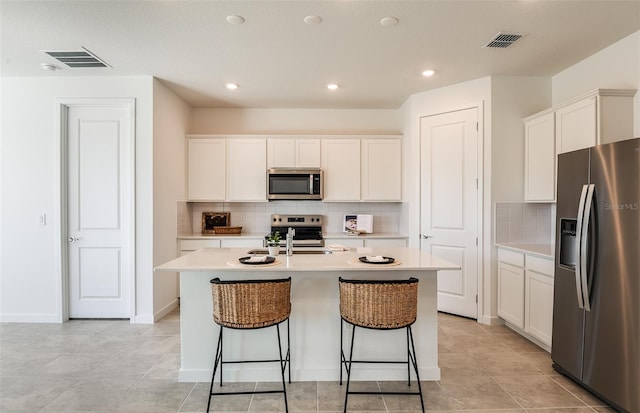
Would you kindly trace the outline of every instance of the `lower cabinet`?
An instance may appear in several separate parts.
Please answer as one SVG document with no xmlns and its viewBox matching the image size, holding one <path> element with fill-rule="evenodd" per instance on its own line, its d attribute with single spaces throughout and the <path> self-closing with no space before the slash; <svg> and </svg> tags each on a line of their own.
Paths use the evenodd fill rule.
<svg viewBox="0 0 640 413">
<path fill-rule="evenodd" d="M 533 338 L 541 344 L 550 349 L 551 345 L 553 310 L 553 260 L 523 253 L 498 248 L 498 315 L 506 321 L 510 327 L 530 338 Z"/>
<path fill-rule="evenodd" d="M 407 240 L 404 238 L 372 238 L 370 239 L 354 237 L 355 238 L 325 238 L 325 246 L 336 245 L 352 248 L 371 247 L 407 247 Z"/>
</svg>

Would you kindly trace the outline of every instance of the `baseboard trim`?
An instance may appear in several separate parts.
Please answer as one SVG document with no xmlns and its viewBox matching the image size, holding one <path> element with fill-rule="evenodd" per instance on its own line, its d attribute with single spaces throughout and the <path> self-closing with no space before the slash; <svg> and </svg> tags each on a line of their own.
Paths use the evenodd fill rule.
<svg viewBox="0 0 640 413">
<path fill-rule="evenodd" d="M 498 325 L 502 325 L 504 324 L 504 320 L 499 317 L 495 316 L 486 316 L 486 315 L 482 317 L 482 324 L 494 326 Z"/>
<path fill-rule="evenodd" d="M 0 322 L 17 323 L 61 323 L 63 322 L 59 314 L 0 314 Z"/>
<path fill-rule="evenodd" d="M 176 309 L 179 305 L 179 299 L 177 298 L 171 302 L 154 314 L 153 321 L 154 323 L 158 321 Z"/>
</svg>

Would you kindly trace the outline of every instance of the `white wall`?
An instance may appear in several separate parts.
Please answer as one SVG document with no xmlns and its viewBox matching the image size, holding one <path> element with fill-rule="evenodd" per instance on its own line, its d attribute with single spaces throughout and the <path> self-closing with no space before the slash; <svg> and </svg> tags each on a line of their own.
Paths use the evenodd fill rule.
<svg viewBox="0 0 640 413">
<path fill-rule="evenodd" d="M 177 200 L 186 199 L 185 137 L 190 119 L 191 109 L 185 102 L 155 78 L 153 84 L 153 227 L 153 267 L 178 257 L 176 244 L 177 230 L 176 222 L 177 212 Z M 154 322 L 178 306 L 179 288 L 178 273 L 154 273 L 153 280 L 153 306 Z"/>
<path fill-rule="evenodd" d="M 225 109 L 193 108 L 190 126 L 190 133 L 197 134 L 325 134 L 399 134 L 402 129 L 402 120 L 398 110 L 346 109 Z"/>
<path fill-rule="evenodd" d="M 559 104 L 569 99 L 598 88 L 605 89 L 640 89 L 640 30 L 591 56 L 552 77 L 553 105 Z M 636 93 L 634 101 L 634 136 L 640 136 L 640 93 Z"/>
<path fill-rule="evenodd" d="M 61 278 L 59 252 L 56 248 L 60 240 L 60 223 L 56 177 L 57 154 L 56 98 L 87 97 L 132 97 L 136 99 L 136 236 L 137 308 L 133 318 L 151 318 L 153 309 L 152 280 L 152 214 L 148 212 L 153 210 L 152 187 L 152 83 L 150 77 L 65 77 L 52 75 L 47 77 L 14 78 L 0 77 L 2 133 L 1 171 L 0 250 L 0 321 L 60 322 L 63 318 L 59 287 Z M 47 214 L 47 226 L 39 226 L 39 214 Z"/>
</svg>

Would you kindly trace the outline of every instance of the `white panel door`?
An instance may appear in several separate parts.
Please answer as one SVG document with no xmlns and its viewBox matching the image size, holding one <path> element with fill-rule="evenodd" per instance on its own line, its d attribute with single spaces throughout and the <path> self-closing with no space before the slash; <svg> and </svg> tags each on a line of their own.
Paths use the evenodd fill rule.
<svg viewBox="0 0 640 413">
<path fill-rule="evenodd" d="M 69 287 L 69 318 L 130 318 L 130 294 L 132 251 L 131 220 L 133 188 L 132 135 L 130 108 L 126 106 L 104 107 L 87 106 L 69 107 L 67 114 L 67 147 L 68 193 L 67 220 Z"/>
<path fill-rule="evenodd" d="M 477 185 L 478 155 L 477 108 L 441 114 L 421 118 L 421 249 L 461 266 L 461 271 L 438 271 L 438 310 L 477 319 L 478 313 L 477 299 L 478 257 L 478 190 Z"/>
</svg>

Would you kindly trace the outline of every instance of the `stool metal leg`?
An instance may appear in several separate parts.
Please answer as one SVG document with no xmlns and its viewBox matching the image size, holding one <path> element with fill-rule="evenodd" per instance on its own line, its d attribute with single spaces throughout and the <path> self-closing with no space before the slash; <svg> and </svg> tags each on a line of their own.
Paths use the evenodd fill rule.
<svg viewBox="0 0 640 413">
<path fill-rule="evenodd" d="M 210 408 L 211 400 L 213 393 L 213 388 L 215 376 L 218 365 L 221 367 L 222 349 L 222 332 L 223 328 L 221 325 L 219 335 L 214 362 L 211 382 L 208 401 L 207 408 L 206 412 L 208 413 Z M 222 374 L 222 367 L 221 372 Z M 221 382 L 222 384 L 222 377 Z"/>
<path fill-rule="evenodd" d="M 345 398 L 344 409 L 344 413 L 348 412 L 347 411 L 347 406 L 349 393 L 350 381 L 351 370 L 353 357 L 353 352 L 355 332 L 356 327 L 355 324 L 352 328 L 351 342 L 348 362 L 346 363 L 347 379 L 346 391 Z"/>
<path fill-rule="evenodd" d="M 412 385 L 411 384 L 410 361 L 411 357 L 410 344 L 410 340 L 409 333 L 410 327 L 408 326 L 406 330 L 407 353 L 407 360 L 408 386 Z"/>
<path fill-rule="evenodd" d="M 416 375 L 416 380 L 418 384 L 418 392 L 420 396 L 422 411 L 424 413 L 425 411 L 423 395 L 418 369 L 417 361 L 414 344 L 412 333 L 411 326 L 408 326 L 408 333 L 410 338 L 411 346 L 411 356 L 412 362 Z"/>
<path fill-rule="evenodd" d="M 288 412 L 288 403 L 286 390 L 285 377 L 285 370 L 287 366 L 286 360 L 283 360 L 282 351 L 281 338 L 280 333 L 279 324 L 275 326 L 277 331 L 278 345 L 280 362 L 280 366 L 282 381 L 284 398 L 285 406 L 285 412 Z"/>
</svg>

